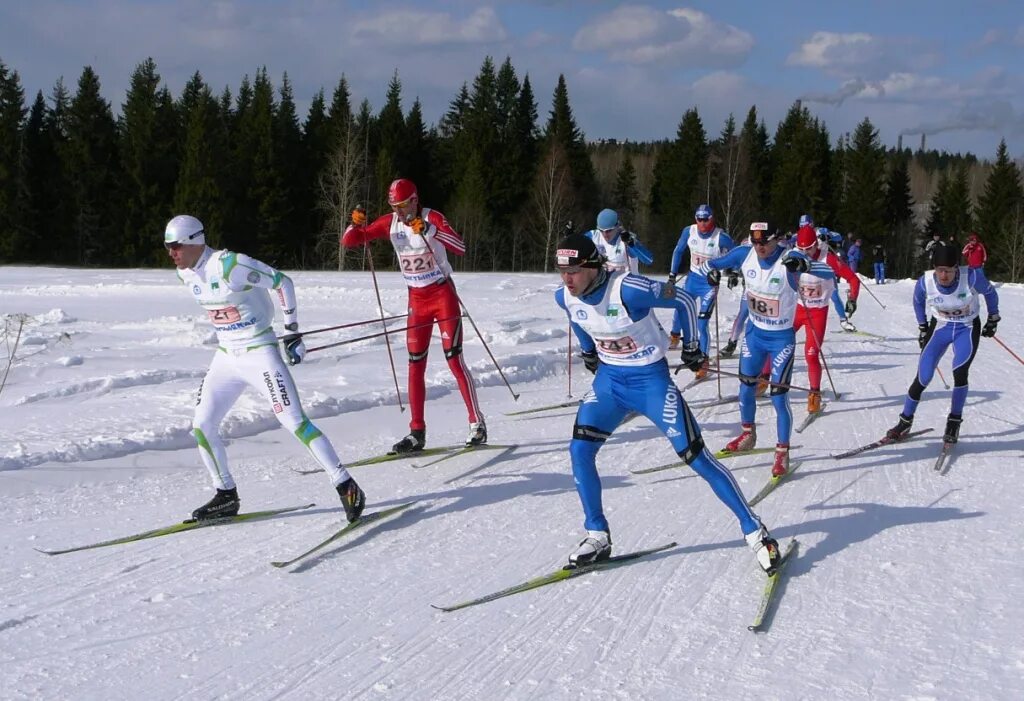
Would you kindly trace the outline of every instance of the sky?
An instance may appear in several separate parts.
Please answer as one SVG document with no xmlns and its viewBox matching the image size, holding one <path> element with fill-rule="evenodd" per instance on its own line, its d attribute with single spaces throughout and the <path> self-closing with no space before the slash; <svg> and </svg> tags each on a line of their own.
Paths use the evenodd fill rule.
<svg viewBox="0 0 1024 701">
<path fill-rule="evenodd" d="M 424 457 L 350 468 L 367 495 L 367 514 L 415 500 L 413 508 L 348 535 L 296 565 L 277 570 L 269 563 L 297 556 L 340 529 L 345 514 L 329 480 L 255 389 L 245 390 L 220 427 L 244 512 L 316 503 L 290 515 L 51 557 L 34 551 L 84 545 L 177 523 L 213 495 L 190 430 L 197 390 L 217 348 L 209 318 L 171 271 L 0 267 L 0 380 L 14 327 L 4 334 L 3 314 L 23 313 L 26 320 L 0 402 L 0 697 L 5 701 L 48 699 L 290 701 L 443 699 L 447 701 L 667 701 L 717 699 L 872 701 L 879 699 L 1020 701 L 1024 696 L 1024 564 L 1021 559 L 1024 368 L 993 339 L 983 338 L 973 365 L 960 439 L 946 475 L 933 471 L 952 394 L 936 376 L 924 394 L 913 428 L 932 432 L 839 461 L 829 455 L 877 439 L 895 422 L 919 357 L 910 279 L 870 287 L 886 310 L 862 290 L 854 321 L 868 336 L 840 332 L 832 311 L 822 353 L 841 399 L 834 401 L 825 377 L 825 413 L 791 441 L 800 469 L 753 508 L 779 542 L 799 541 L 766 633 L 749 632 L 764 580 L 734 516 L 689 467 L 636 475 L 632 471 L 679 461 L 665 437 L 644 417 L 620 425 L 597 456 L 615 555 L 677 541 L 678 546 L 634 563 L 447 614 L 433 609 L 497 591 L 560 567 L 585 533 L 568 452 L 575 406 L 517 416 L 506 413 L 581 399 L 593 382 L 578 358 L 566 373 L 567 316 L 552 299 L 560 278 L 553 274 L 455 273 L 458 290 L 481 335 L 467 326 L 464 351 L 494 443 L 512 447 L 462 455 L 423 469 Z M 408 430 L 404 331 L 392 344 L 406 412 L 399 409 L 384 342 L 379 337 L 313 352 L 291 370 L 304 411 L 348 462 L 383 452 Z M 289 272 L 295 282 L 302 331 L 376 318 L 378 302 L 368 272 Z M 466 411 L 435 334 L 426 367 L 428 448 L 458 444 L 468 433 Z M 739 432 L 736 402 L 718 403 L 713 379 L 685 391 L 708 448 L 716 451 Z M 1024 285 L 1000 284 L 1000 341 L 1024 354 Z M 751 497 L 769 478 L 772 454 L 734 457 L 726 462 L 743 493 Z M 387 315 L 405 312 L 408 292 L 399 272 L 377 270 L 383 309 Z M 771 403 L 757 407 L 758 447 L 773 449 L 778 435 Z M 380 329 L 375 324 L 307 336 L 307 345 L 339 343 Z M 742 299 L 723 287 L 718 310 L 726 334 Z M 789 397 L 796 422 L 805 417 L 806 393 L 793 389 Z M 798 346 L 792 383 L 807 386 L 803 346 Z M 481 344 L 482 335 L 519 399 L 515 402 Z M 735 398 L 738 380 L 722 377 L 721 395 Z M 951 353 L 940 363 L 946 381 L 953 382 Z"/>
<path fill-rule="evenodd" d="M 710 138 L 719 133 L 730 112 L 740 121 L 754 103 L 771 131 L 797 98 L 825 122 L 834 140 L 868 116 L 890 147 L 904 134 L 904 144 L 916 148 L 925 132 L 929 147 L 993 157 L 1000 139 L 1006 139 L 1012 156 L 1024 156 L 1024 15 L 1017 0 L 864 0 L 860 2 L 611 2 L 593 0 L 490 2 L 421 0 L 417 2 L 367 1 L 171 0 L 40 0 L 0 3 L 0 60 L 20 74 L 29 102 L 40 89 L 47 95 L 60 75 L 73 87 L 85 64 L 97 70 L 105 95 L 119 112 L 132 70 L 150 56 L 175 96 L 197 69 L 218 91 L 265 66 L 276 85 L 287 72 L 302 113 L 320 87 L 329 95 L 343 73 L 348 78 L 355 103 L 365 98 L 379 111 L 390 78 L 397 69 L 406 111 L 418 96 L 429 124 L 437 122 L 464 81 L 471 84 L 486 55 L 501 63 L 507 55 L 520 75 L 529 75 L 544 120 L 558 75 L 564 73 L 577 122 L 588 139 L 672 139 L 684 111 L 697 106 Z"/>
</svg>

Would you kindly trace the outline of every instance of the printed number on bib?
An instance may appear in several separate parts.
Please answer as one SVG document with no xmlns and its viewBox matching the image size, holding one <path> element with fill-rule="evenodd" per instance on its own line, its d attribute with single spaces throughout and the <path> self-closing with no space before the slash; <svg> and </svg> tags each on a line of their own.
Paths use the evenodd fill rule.
<svg viewBox="0 0 1024 701">
<path fill-rule="evenodd" d="M 756 296 L 748 292 L 748 307 L 751 313 L 765 317 L 778 318 L 780 314 L 780 304 L 778 299 L 765 298 Z"/>
<path fill-rule="evenodd" d="M 937 315 L 947 319 L 957 319 L 965 316 L 970 313 L 970 307 L 962 307 L 960 308 L 951 310 L 943 309 L 936 309 L 935 311 Z"/>
<path fill-rule="evenodd" d="M 232 306 L 213 310 L 207 310 L 209 318 L 214 325 L 226 325 L 239 322 L 241 319 L 240 313 L 236 307 Z"/>
<path fill-rule="evenodd" d="M 412 274 L 419 274 L 433 271 L 435 268 L 433 255 L 429 252 L 417 254 L 402 254 L 400 260 L 403 273 Z"/>
<path fill-rule="evenodd" d="M 691 252 L 691 270 L 695 271 L 702 265 L 706 262 L 710 260 L 711 257 Z"/>
<path fill-rule="evenodd" d="M 603 339 L 595 340 L 601 351 L 610 355 L 629 355 L 634 353 L 638 350 L 635 342 L 630 336 L 616 339 Z"/>
<path fill-rule="evenodd" d="M 809 300 L 815 300 L 822 297 L 823 289 L 823 285 L 817 284 L 812 284 L 808 285 L 800 284 L 800 291 L 805 298 Z"/>
</svg>

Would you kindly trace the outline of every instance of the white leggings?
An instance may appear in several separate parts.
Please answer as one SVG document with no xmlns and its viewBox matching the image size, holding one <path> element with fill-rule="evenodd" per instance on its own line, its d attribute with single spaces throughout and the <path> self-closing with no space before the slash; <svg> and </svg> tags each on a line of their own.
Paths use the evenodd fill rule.
<svg viewBox="0 0 1024 701">
<path fill-rule="evenodd" d="M 236 485 L 228 467 L 225 446 L 219 434 L 219 424 L 247 386 L 254 388 L 266 398 L 279 422 L 301 441 L 329 476 L 335 486 L 345 481 L 349 476 L 329 440 L 304 415 L 293 379 L 275 344 L 262 346 L 249 350 L 218 350 L 200 387 L 193 422 L 193 427 L 202 461 L 206 465 L 216 489 L 232 489 Z"/>
</svg>

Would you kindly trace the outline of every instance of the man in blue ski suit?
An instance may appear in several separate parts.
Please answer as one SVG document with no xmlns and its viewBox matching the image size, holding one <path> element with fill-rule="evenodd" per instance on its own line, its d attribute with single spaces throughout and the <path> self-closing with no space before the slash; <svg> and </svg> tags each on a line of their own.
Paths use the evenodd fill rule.
<svg viewBox="0 0 1024 701">
<path fill-rule="evenodd" d="M 739 371 L 742 376 L 739 394 L 742 429 L 740 435 L 728 443 L 725 449 L 730 452 L 746 451 L 755 447 L 756 388 L 758 376 L 768 359 L 770 365 L 771 398 L 777 415 L 777 441 L 772 476 L 783 476 L 789 469 L 789 444 L 792 427 L 792 416 L 788 395 L 796 342 L 794 327 L 797 304 L 800 296 L 799 279 L 802 272 L 825 279 L 835 278 L 832 269 L 822 261 L 811 261 L 806 255 L 795 249 L 784 250 L 778 245 L 783 233 L 774 224 L 767 222 L 752 222 L 749 244 L 737 247 L 724 256 L 706 261 L 697 274 L 703 274 L 711 285 L 718 286 L 722 270 L 739 268 L 745 280 L 749 317 L 741 350 Z"/>
<path fill-rule="evenodd" d="M 770 574 L 779 563 L 778 545 L 751 510 L 730 472 L 706 450 L 699 426 L 671 378 L 666 357 L 666 337 L 652 310 L 665 307 L 681 313 L 685 345 L 680 356 L 685 367 L 697 368 L 706 358 L 696 342 L 696 301 L 681 289 L 622 271 L 608 272 L 591 238 L 581 233 L 564 238 L 557 246 L 556 261 L 564 285 L 555 292 L 556 303 L 566 311 L 587 369 L 596 374 L 592 388 L 583 400 L 578 411 L 569 448 L 574 478 L 585 516 L 586 536 L 568 558 L 571 567 L 609 558 L 612 552 L 609 525 L 603 511 L 601 485 L 596 465 L 597 451 L 630 411 L 642 413 L 665 434 L 675 451 L 709 484 L 718 498 L 733 512 L 761 567 Z"/>
<path fill-rule="evenodd" d="M 653 254 L 641 244 L 634 233 L 625 229 L 621 224 L 617 212 L 611 209 L 604 209 L 598 214 L 596 226 L 589 234 L 599 251 L 606 259 L 606 267 L 610 270 L 625 270 L 631 273 L 638 273 L 638 262 L 649 266 L 654 262 Z"/>
<path fill-rule="evenodd" d="M 933 270 L 925 272 L 918 280 L 914 288 L 913 305 L 919 328 L 919 344 L 922 349 L 915 378 L 909 389 L 897 425 L 887 432 L 887 439 L 898 440 L 909 434 L 917 407 L 923 392 L 933 378 L 937 366 L 948 347 L 952 346 L 954 386 L 952 392 L 951 406 L 945 429 L 944 442 L 951 445 L 957 442 L 968 390 L 968 372 L 979 346 L 980 337 L 994 337 L 1000 318 L 998 307 L 998 294 L 981 269 L 971 269 L 961 265 L 959 248 L 941 243 L 932 248 L 931 259 Z M 980 321 L 979 295 L 984 295 L 988 316 L 983 328 Z M 928 307 L 931 312 L 930 322 L 928 318 Z"/>
<path fill-rule="evenodd" d="M 695 223 L 684 228 L 673 253 L 668 282 L 673 285 L 678 276 L 684 253 L 689 249 L 690 257 L 690 273 L 684 282 L 684 290 L 699 300 L 698 328 L 700 349 L 707 356 L 709 347 L 709 319 L 714 312 L 718 289 L 708 284 L 704 275 L 693 274 L 706 261 L 723 255 L 733 247 L 733 241 L 727 232 L 716 226 L 712 209 L 708 204 L 700 204 L 695 212 Z M 679 346 L 681 321 L 679 313 L 674 313 L 672 324 L 670 350 Z M 706 363 L 695 371 L 697 379 L 705 378 L 709 369 Z"/>
</svg>

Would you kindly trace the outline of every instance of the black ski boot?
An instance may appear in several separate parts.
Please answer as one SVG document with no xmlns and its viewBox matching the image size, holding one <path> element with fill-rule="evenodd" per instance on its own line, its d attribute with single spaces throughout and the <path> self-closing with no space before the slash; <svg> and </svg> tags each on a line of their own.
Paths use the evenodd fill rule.
<svg viewBox="0 0 1024 701">
<path fill-rule="evenodd" d="M 887 431 L 886 435 L 886 439 L 890 441 L 895 441 L 904 438 L 910 431 L 913 421 L 913 417 L 907 417 L 900 413 L 897 425 Z"/>
<path fill-rule="evenodd" d="M 719 356 L 723 358 L 731 358 L 734 354 L 736 350 L 737 346 L 737 342 L 730 339 L 727 343 L 724 348 L 721 349 Z"/>
<path fill-rule="evenodd" d="M 365 494 L 352 477 L 337 485 L 336 488 L 346 513 L 347 520 L 351 523 L 359 519 L 365 506 Z"/>
<path fill-rule="evenodd" d="M 240 502 L 236 488 L 225 490 L 218 489 L 214 497 L 207 503 L 192 512 L 192 519 L 199 521 L 234 516 L 238 514 L 240 507 Z"/>
<path fill-rule="evenodd" d="M 962 415 L 948 414 L 947 421 L 943 438 L 944 443 L 949 444 L 957 444 L 959 432 L 962 421 Z"/>
<path fill-rule="evenodd" d="M 402 454 L 422 451 L 425 446 L 425 429 L 420 430 L 414 429 L 406 437 L 393 445 L 389 454 Z"/>
</svg>

